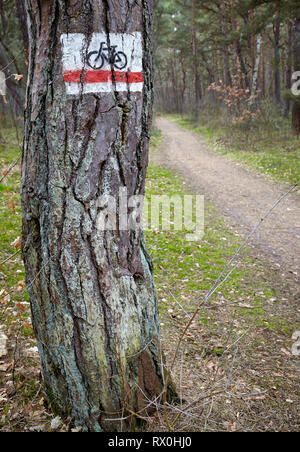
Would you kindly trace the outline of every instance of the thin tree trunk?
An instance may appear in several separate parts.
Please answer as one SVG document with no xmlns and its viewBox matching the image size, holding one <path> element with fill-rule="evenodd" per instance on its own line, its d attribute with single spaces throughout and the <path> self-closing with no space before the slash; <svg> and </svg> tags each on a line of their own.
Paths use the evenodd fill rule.
<svg viewBox="0 0 300 452">
<path fill-rule="evenodd" d="M 223 51 L 223 55 L 224 75 L 224 82 L 226 86 L 232 86 L 232 79 L 230 69 L 230 56 L 227 43 L 225 42 L 227 38 L 227 27 L 225 23 L 225 16 L 223 13 L 221 28 L 224 39 Z M 224 12 L 225 8 L 225 3 L 223 0 L 221 3 L 221 8 Z"/>
<path fill-rule="evenodd" d="M 238 75 L 239 73 L 239 64 L 238 47 L 238 43 L 239 39 L 237 37 L 234 42 L 234 75 Z M 238 29 L 238 23 L 235 17 L 235 7 L 234 0 L 230 0 L 231 21 L 231 26 L 233 31 L 236 32 Z"/>
<path fill-rule="evenodd" d="M 186 83 L 187 76 L 186 71 L 185 64 L 183 58 L 181 58 L 180 62 L 181 66 L 182 76 L 181 97 L 180 113 L 183 114 L 184 112 L 185 101 Z"/>
<path fill-rule="evenodd" d="M 178 113 L 180 112 L 179 99 L 178 79 L 176 68 L 176 58 L 174 54 L 174 58 L 171 61 L 170 68 L 171 66 L 171 75 L 173 94 L 173 106 L 174 104 L 173 111 L 174 113 Z"/>
<path fill-rule="evenodd" d="M 25 49 L 28 49 L 29 44 L 28 39 L 27 24 L 27 20 L 24 0 L 20 1 L 21 0 L 16 0 L 16 8 L 17 14 L 19 21 L 23 37 L 23 41 Z"/>
<path fill-rule="evenodd" d="M 295 22 L 294 26 L 293 39 L 293 45 L 294 65 L 294 71 L 296 72 L 300 71 L 300 16 Z M 298 100 L 293 103 L 292 114 L 292 129 L 295 134 L 300 135 L 300 96 L 298 96 Z"/>
<path fill-rule="evenodd" d="M 265 41 L 265 33 L 263 32 L 261 33 L 262 41 L 262 45 L 261 43 L 262 48 L 262 52 L 261 59 L 262 60 L 261 65 L 261 69 L 260 86 L 262 97 L 265 98 L 266 92 L 266 60 Z"/>
<path fill-rule="evenodd" d="M 255 53 L 256 51 L 255 34 L 253 30 L 251 33 L 251 63 L 252 73 L 252 77 L 254 76 L 255 66 L 255 60 L 256 62 Z M 254 21 L 255 15 L 254 10 L 250 10 L 249 17 L 251 29 L 254 25 Z"/>
<path fill-rule="evenodd" d="M 194 73 L 194 77 L 195 107 L 195 111 L 196 115 L 198 114 L 200 102 L 202 98 L 201 80 L 199 70 L 198 46 L 196 30 L 196 9 L 195 0 L 192 0 L 192 49 L 193 61 Z"/>
<path fill-rule="evenodd" d="M 6 36 L 7 32 L 7 22 L 4 7 L 4 2 L 1 0 L 0 3 L 0 15 L 2 27 L 2 35 L 5 36 Z"/>
<path fill-rule="evenodd" d="M 274 80 L 275 84 L 274 88 L 275 92 L 275 97 L 276 101 L 280 106 L 281 102 L 281 85 L 280 64 L 280 28 L 281 26 L 280 19 L 277 19 L 274 26 L 274 70 L 275 76 Z"/>
<path fill-rule="evenodd" d="M 237 48 L 238 56 L 241 68 L 241 70 L 244 75 L 245 85 L 247 89 L 250 89 L 250 83 L 249 78 L 244 59 L 242 52 L 240 41 L 238 41 L 237 44 Z"/>
<path fill-rule="evenodd" d="M 262 42 L 261 35 L 260 32 L 257 37 L 257 46 L 255 63 L 254 68 L 252 84 L 251 96 L 252 98 L 250 104 L 251 105 L 253 105 L 255 101 L 254 97 L 257 91 L 258 77 L 259 73 L 259 69 L 261 54 L 261 46 Z"/>
<path fill-rule="evenodd" d="M 288 37 L 287 54 L 286 76 L 286 90 L 290 92 L 292 81 L 292 62 L 293 58 L 292 41 L 292 23 L 289 19 L 288 21 L 287 28 Z M 291 104 L 290 98 L 287 98 L 285 104 L 285 117 L 288 117 L 290 112 Z"/>
<path fill-rule="evenodd" d="M 150 0 L 133 3 L 123 0 L 116 3 L 103 0 L 92 1 L 26 0 L 29 23 L 28 29 L 30 53 L 22 171 L 23 248 L 27 287 L 31 303 L 33 323 L 42 365 L 45 391 L 50 404 L 61 416 L 71 416 L 74 426 L 81 426 L 84 431 L 116 431 L 137 430 L 141 421 L 131 413 L 146 414 L 149 402 L 161 394 L 163 384 L 157 303 L 153 282 L 151 261 L 146 250 L 141 229 L 122 230 L 121 205 L 117 210 L 116 228 L 99 229 L 99 215 L 106 206 L 98 203 L 104 196 L 109 197 L 107 203 L 119 198 L 119 188 L 127 189 L 128 196 L 143 195 L 151 124 L 152 96 L 152 70 L 151 66 L 152 4 Z M 142 42 L 143 92 L 119 89 L 115 80 L 117 73 L 110 60 L 111 91 L 85 93 L 88 87 L 83 70 L 89 60 L 89 48 L 94 33 L 102 33 L 97 46 L 103 38 L 109 48 L 113 33 L 122 34 L 122 38 L 136 36 L 135 46 Z M 68 74 L 63 75 L 62 58 L 77 64 L 70 51 L 63 53 L 62 34 L 67 34 L 64 39 L 76 39 L 83 43 L 79 50 L 83 63 L 74 91 L 70 94 Z M 112 420 L 128 416 L 124 422 Z"/>
</svg>

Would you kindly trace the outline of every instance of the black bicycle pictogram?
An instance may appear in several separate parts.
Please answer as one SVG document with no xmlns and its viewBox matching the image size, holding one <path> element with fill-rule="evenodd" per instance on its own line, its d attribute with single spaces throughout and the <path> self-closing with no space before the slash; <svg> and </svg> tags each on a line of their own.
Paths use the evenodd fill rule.
<svg viewBox="0 0 300 452">
<path fill-rule="evenodd" d="M 99 51 L 93 51 L 88 53 L 87 58 L 87 65 L 93 69 L 98 70 L 102 69 L 105 63 L 106 62 L 112 65 L 117 69 L 120 70 L 124 69 L 127 65 L 127 57 L 125 53 L 121 51 L 116 51 L 118 46 L 116 45 L 108 47 L 106 46 L 106 42 L 101 42 L 100 46 Z"/>
</svg>

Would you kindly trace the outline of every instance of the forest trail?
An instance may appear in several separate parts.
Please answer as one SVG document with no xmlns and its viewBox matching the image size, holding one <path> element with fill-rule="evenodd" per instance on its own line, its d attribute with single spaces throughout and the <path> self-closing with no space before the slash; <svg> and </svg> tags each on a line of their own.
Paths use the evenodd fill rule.
<svg viewBox="0 0 300 452">
<path fill-rule="evenodd" d="M 185 130 L 166 118 L 159 116 L 156 120 L 156 124 L 163 134 L 164 140 L 162 145 L 152 158 L 154 163 L 176 171 L 182 175 L 193 191 L 211 201 L 218 208 L 224 219 L 228 223 L 245 237 L 274 204 L 288 189 L 289 185 L 269 181 L 237 163 L 209 150 L 201 136 Z M 300 197 L 298 193 L 292 193 L 277 207 L 252 239 L 252 243 L 258 251 L 268 256 L 268 261 L 280 267 L 285 271 L 294 275 L 297 281 L 300 275 Z"/>
</svg>

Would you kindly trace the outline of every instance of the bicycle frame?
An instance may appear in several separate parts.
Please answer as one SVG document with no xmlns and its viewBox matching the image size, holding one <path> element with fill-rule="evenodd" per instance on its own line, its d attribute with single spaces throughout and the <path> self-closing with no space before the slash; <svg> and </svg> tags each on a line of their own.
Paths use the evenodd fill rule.
<svg viewBox="0 0 300 452">
<path fill-rule="evenodd" d="M 114 65 L 117 69 L 122 70 L 127 64 L 127 57 L 125 53 L 121 51 L 117 52 L 116 50 L 118 46 L 117 45 L 109 46 L 106 45 L 106 42 L 101 42 L 99 50 L 95 51 L 89 52 L 87 59 L 87 64 L 94 69 L 98 69 L 98 70 L 102 68 L 104 63 L 106 62 L 111 65 Z M 93 62 L 91 62 L 91 58 L 93 58 Z M 99 60 L 100 64 L 96 64 Z"/>
<path fill-rule="evenodd" d="M 117 46 L 105 47 L 107 48 L 103 47 L 107 44 L 105 42 L 101 42 L 100 47 L 98 54 L 97 59 L 101 57 L 101 56 L 109 63 L 113 62 L 113 59 L 116 53 L 116 50 Z M 103 52 L 108 52 L 108 55 L 107 55 Z"/>
</svg>

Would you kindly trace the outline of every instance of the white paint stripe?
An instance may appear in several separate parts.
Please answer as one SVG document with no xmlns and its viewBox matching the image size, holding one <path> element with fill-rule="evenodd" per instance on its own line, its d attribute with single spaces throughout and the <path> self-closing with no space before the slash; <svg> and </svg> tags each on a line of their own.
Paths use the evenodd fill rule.
<svg viewBox="0 0 300 452">
<path fill-rule="evenodd" d="M 76 95 L 92 93 L 105 92 L 113 92 L 114 90 L 120 92 L 128 92 L 126 91 L 135 92 L 141 92 L 143 89 L 143 83 L 133 83 L 129 84 L 123 83 L 117 83 L 115 86 L 110 83 L 94 83 L 86 84 L 82 87 L 80 84 L 74 83 L 66 83 L 66 89 L 68 95 Z"/>
</svg>

